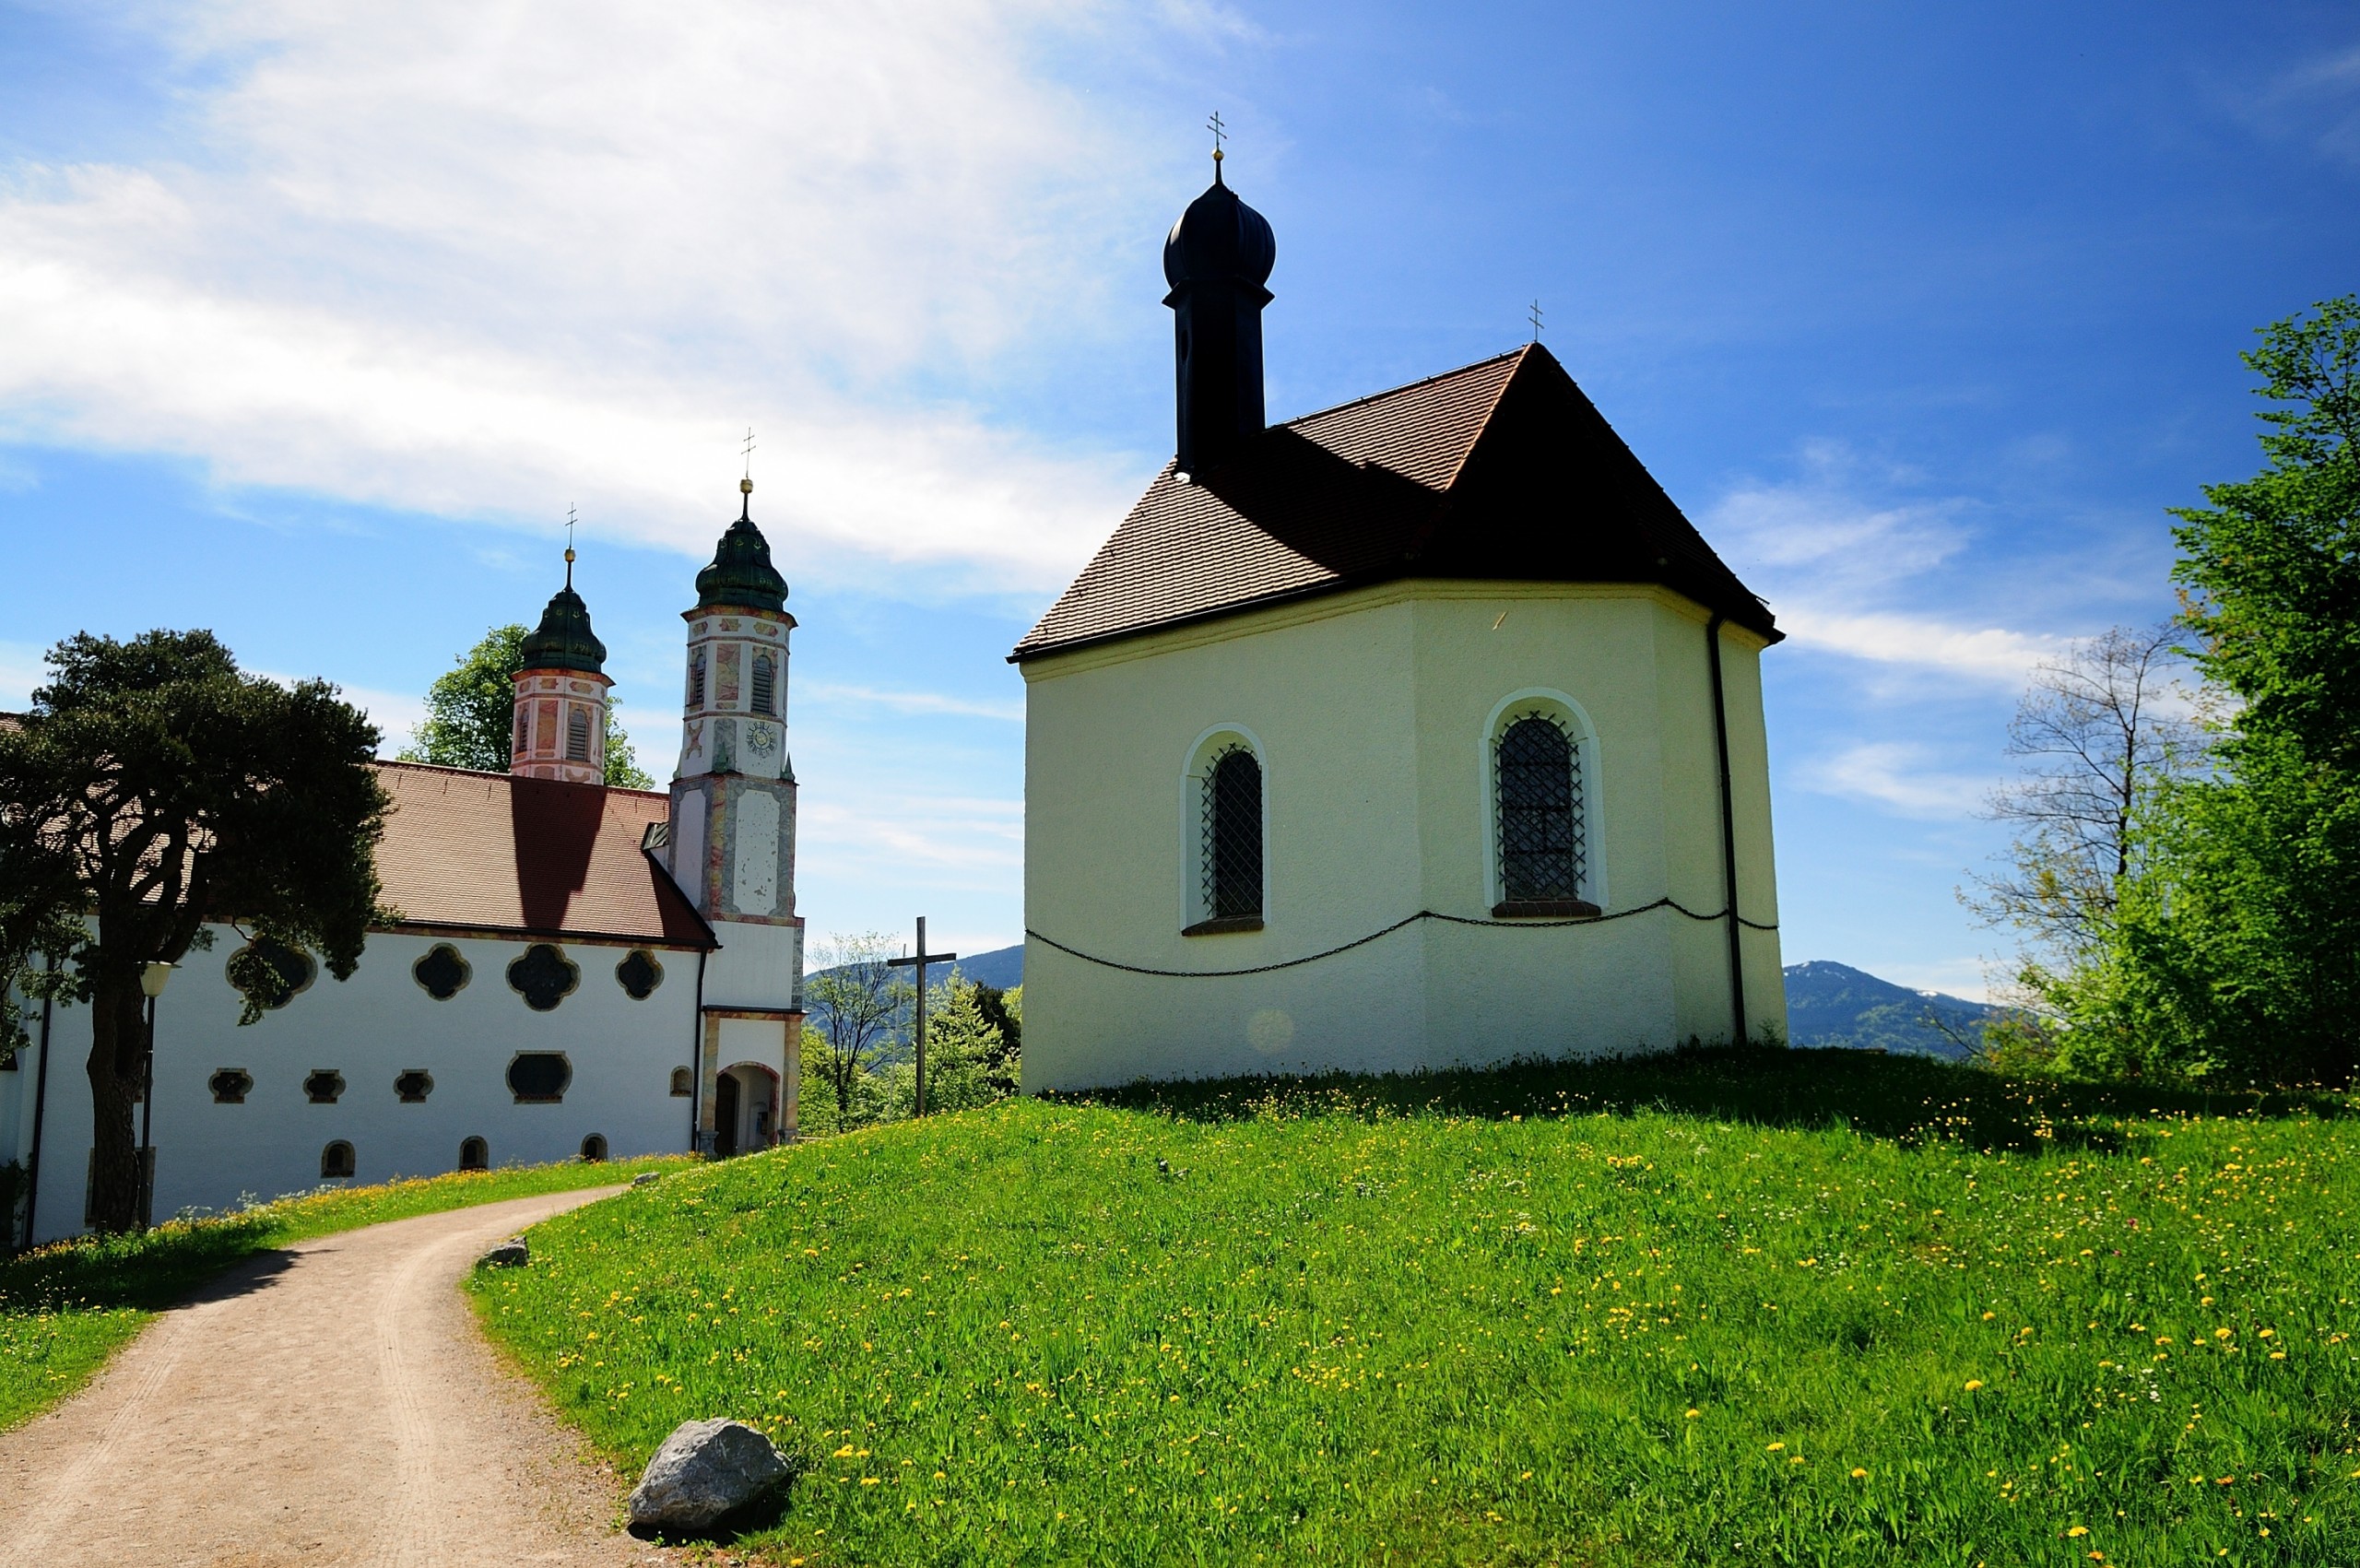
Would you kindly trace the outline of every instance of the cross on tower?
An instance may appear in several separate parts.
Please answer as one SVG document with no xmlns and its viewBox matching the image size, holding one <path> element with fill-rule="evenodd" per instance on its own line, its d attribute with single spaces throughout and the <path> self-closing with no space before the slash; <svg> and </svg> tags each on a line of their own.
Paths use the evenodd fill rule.
<svg viewBox="0 0 2360 1568">
<path fill-rule="evenodd" d="M 1210 115 L 1206 127 L 1212 132 L 1215 137 L 1215 155 L 1219 157 L 1225 141 L 1225 125 L 1217 111 Z"/>
<path fill-rule="evenodd" d="M 1532 331 L 1531 342 L 1537 343 L 1540 340 L 1542 329 L 1542 311 L 1540 302 L 1537 299 L 1531 304 L 1528 314 Z"/>
<path fill-rule="evenodd" d="M 573 544 L 576 523 L 576 508 L 570 503 L 567 525 L 568 539 L 563 558 L 567 568 L 566 585 L 569 590 L 572 586 L 571 578 L 572 566 L 576 559 Z"/>
<path fill-rule="evenodd" d="M 916 952 L 913 955 L 888 960 L 889 967 L 914 967 L 916 984 L 914 1038 L 915 1067 L 915 1114 L 922 1117 L 926 1113 L 925 1043 L 926 1039 L 926 973 L 928 964 L 952 961 L 959 956 L 954 953 L 930 953 L 926 951 L 926 917 L 921 916 L 916 919 Z"/>
<path fill-rule="evenodd" d="M 750 455 L 752 451 L 756 449 L 753 428 L 749 427 L 745 439 L 742 455 L 745 462 L 744 477 L 750 479 Z"/>
</svg>

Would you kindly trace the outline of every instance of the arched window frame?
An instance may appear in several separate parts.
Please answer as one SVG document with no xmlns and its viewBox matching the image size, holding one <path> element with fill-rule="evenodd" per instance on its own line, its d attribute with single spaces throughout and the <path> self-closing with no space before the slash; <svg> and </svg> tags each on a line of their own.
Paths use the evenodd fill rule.
<svg viewBox="0 0 2360 1568">
<path fill-rule="evenodd" d="M 348 1140 L 336 1139 L 324 1146 L 321 1157 L 321 1176 L 323 1181 L 355 1179 L 357 1169 L 357 1154 L 354 1147 Z"/>
<path fill-rule="evenodd" d="M 707 656 L 705 649 L 700 645 L 691 652 L 690 662 L 687 705 L 691 710 L 701 709 L 705 704 L 707 671 Z"/>
<path fill-rule="evenodd" d="M 752 655 L 749 678 L 750 713 L 766 717 L 776 717 L 776 658 L 771 652 L 757 647 Z"/>
<path fill-rule="evenodd" d="M 1495 910 L 1506 901 L 1503 851 L 1499 837 L 1498 746 L 1511 724 L 1535 713 L 1555 721 L 1572 742 L 1579 771 L 1582 853 L 1581 901 L 1603 909 L 1608 906 L 1608 868 L 1606 864 L 1602 779 L 1596 728 L 1580 704 L 1567 693 L 1551 689 L 1528 688 L 1504 696 L 1488 713 L 1476 751 L 1482 821 L 1484 903 Z"/>
<path fill-rule="evenodd" d="M 1256 931 L 1265 929 L 1274 915 L 1271 833 L 1273 783 L 1268 749 L 1251 730 L 1234 724 L 1210 726 L 1192 743 L 1186 754 L 1180 782 L 1180 871 L 1183 934 L 1195 936 Z M 1234 749 L 1251 754 L 1260 774 L 1260 912 L 1257 915 L 1223 917 L 1216 914 L 1208 896 L 1210 772 L 1220 758 Z"/>
<path fill-rule="evenodd" d="M 458 1167 L 461 1171 L 490 1171 L 489 1141 L 479 1135 L 471 1135 L 461 1140 Z"/>
<path fill-rule="evenodd" d="M 592 758 L 593 723 L 589 709 L 584 705 L 570 705 L 566 724 L 566 759 L 571 761 L 587 762 Z"/>
</svg>

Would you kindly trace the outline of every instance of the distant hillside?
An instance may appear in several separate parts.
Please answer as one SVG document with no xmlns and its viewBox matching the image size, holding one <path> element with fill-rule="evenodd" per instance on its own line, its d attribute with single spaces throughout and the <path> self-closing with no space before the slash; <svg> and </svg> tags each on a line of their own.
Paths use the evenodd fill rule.
<svg viewBox="0 0 2360 1568">
<path fill-rule="evenodd" d="M 1911 990 L 1835 961 L 1812 961 L 1784 969 L 1791 1043 L 1797 1046 L 1877 1049 L 1959 1059 L 1968 1052 L 1932 1020 L 1938 1020 L 1965 1041 L 1976 1039 L 1981 1023 L 1998 1009 L 1952 996 Z"/>
</svg>

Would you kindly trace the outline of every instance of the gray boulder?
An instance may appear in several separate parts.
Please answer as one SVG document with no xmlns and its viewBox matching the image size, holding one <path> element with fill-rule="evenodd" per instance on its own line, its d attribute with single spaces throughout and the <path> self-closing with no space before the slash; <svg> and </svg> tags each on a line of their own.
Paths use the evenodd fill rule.
<svg viewBox="0 0 2360 1568">
<path fill-rule="evenodd" d="M 477 1267 L 524 1267 L 529 1263 L 529 1253 L 527 1244 L 522 1236 L 516 1236 L 502 1242 L 480 1256 L 477 1261 Z"/>
<path fill-rule="evenodd" d="M 734 1421 L 718 1419 L 683 1422 L 661 1444 L 628 1501 L 631 1525 L 666 1531 L 700 1531 L 793 1479 L 797 1468 L 756 1429 Z"/>
<path fill-rule="evenodd" d="M 643 1186 L 658 1181 L 661 1173 L 656 1172 L 646 1172 L 636 1174 L 632 1179 L 631 1185 L 634 1187 Z"/>
</svg>

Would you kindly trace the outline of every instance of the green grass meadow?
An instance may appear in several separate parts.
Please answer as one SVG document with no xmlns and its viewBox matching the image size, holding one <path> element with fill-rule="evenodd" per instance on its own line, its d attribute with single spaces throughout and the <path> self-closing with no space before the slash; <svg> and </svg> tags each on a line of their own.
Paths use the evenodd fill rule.
<svg viewBox="0 0 2360 1568">
<path fill-rule="evenodd" d="M 539 1227 L 532 1266 L 472 1280 L 484 1319 L 596 1442 L 634 1470 L 678 1421 L 726 1414 L 755 1421 L 815 1461 L 778 1520 L 742 1543 L 785 1563 L 1566 1563 L 2349 1564 L 2360 1559 L 2360 1118 L 2339 1099 L 2267 1101 L 2016 1082 L 1929 1062 L 1842 1053 L 1728 1053 L 1406 1079 L 1168 1087 L 900 1124 L 701 1169 Z"/>
<path fill-rule="evenodd" d="M 0 1431 L 30 1418 L 76 1392 L 159 1311 L 249 1256 L 303 1240 L 374 1223 L 505 1199 L 622 1182 L 642 1170 L 672 1170 L 691 1163 L 683 1156 L 595 1164 L 572 1162 L 442 1175 L 294 1197 L 219 1218 L 169 1222 L 141 1233 L 60 1242 L 0 1263 Z"/>
</svg>

